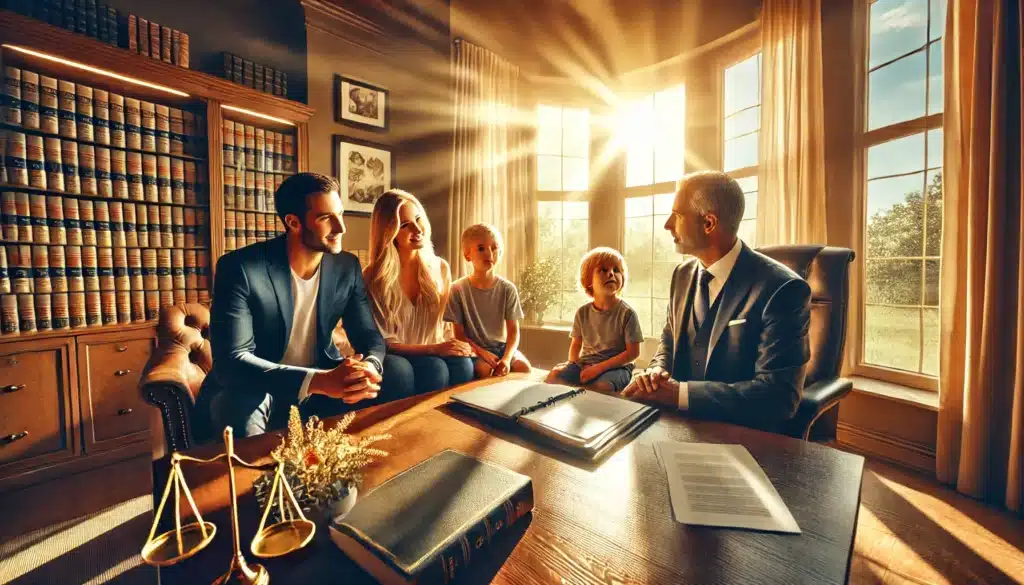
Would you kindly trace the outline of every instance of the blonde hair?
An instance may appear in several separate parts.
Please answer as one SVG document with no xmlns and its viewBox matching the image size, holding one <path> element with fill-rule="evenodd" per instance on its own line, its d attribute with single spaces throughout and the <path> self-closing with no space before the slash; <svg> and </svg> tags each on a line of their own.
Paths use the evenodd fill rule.
<svg viewBox="0 0 1024 585">
<path fill-rule="evenodd" d="M 593 281 L 593 273 L 599 266 L 607 262 L 614 262 L 621 266 L 623 275 L 623 291 L 628 278 L 627 264 L 621 253 L 614 249 L 609 247 L 598 247 L 591 250 L 584 255 L 580 264 L 580 272 L 579 283 L 581 288 L 588 296 L 593 297 L 594 293 L 592 285 Z"/>
<path fill-rule="evenodd" d="M 461 244 L 464 252 L 473 242 L 481 240 L 485 236 L 490 235 L 498 245 L 499 250 L 504 251 L 504 246 L 503 239 L 496 228 L 488 224 L 483 223 L 479 223 L 468 227 L 463 232 L 461 236 Z"/>
<path fill-rule="evenodd" d="M 375 203 L 371 217 L 369 260 L 363 274 L 376 321 L 386 335 L 398 331 L 399 324 L 397 318 L 404 294 L 399 281 L 401 266 L 395 239 L 400 228 L 399 212 L 403 205 L 414 205 L 422 220 L 424 233 L 424 248 L 419 252 L 418 279 L 421 291 L 416 301 L 418 310 L 428 310 L 437 314 L 440 323 L 443 286 L 439 259 L 435 254 L 430 240 L 431 227 L 424 208 L 415 196 L 401 189 L 391 189 L 380 196 Z"/>
</svg>

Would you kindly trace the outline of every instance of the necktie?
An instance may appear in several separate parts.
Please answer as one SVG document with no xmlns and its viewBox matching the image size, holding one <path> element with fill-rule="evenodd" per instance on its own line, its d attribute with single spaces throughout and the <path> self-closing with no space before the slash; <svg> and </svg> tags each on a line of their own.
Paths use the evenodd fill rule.
<svg viewBox="0 0 1024 585">
<path fill-rule="evenodd" d="M 705 269 L 702 269 L 699 275 L 699 283 L 697 292 L 697 296 L 694 303 L 694 311 L 697 329 L 701 327 L 710 310 L 710 303 L 709 282 L 713 279 L 713 275 Z"/>
</svg>

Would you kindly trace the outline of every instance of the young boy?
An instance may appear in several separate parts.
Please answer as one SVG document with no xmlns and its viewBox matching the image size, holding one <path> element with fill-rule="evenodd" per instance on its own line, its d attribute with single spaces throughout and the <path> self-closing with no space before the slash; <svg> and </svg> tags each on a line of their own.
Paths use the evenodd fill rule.
<svg viewBox="0 0 1024 585">
<path fill-rule="evenodd" d="M 568 361 L 554 367 L 548 375 L 546 382 L 573 385 L 589 385 L 597 390 L 620 392 L 630 381 L 634 362 L 639 356 L 643 336 L 636 311 L 618 297 L 626 283 L 626 264 L 621 254 L 614 249 L 598 247 L 585 254 L 580 266 L 580 286 L 593 301 L 582 306 L 577 310 L 571 332 L 571 342 Z"/>
<path fill-rule="evenodd" d="M 502 241 L 499 233 L 491 225 L 477 224 L 465 229 L 461 238 L 464 258 L 473 264 L 473 274 L 458 280 L 452 284 L 444 319 L 454 324 L 456 338 L 468 343 L 475 352 L 474 369 L 477 378 L 506 375 L 510 372 L 530 372 L 530 363 L 518 350 L 520 332 L 518 322 L 523 316 L 517 288 L 509 281 L 494 274 L 494 267 L 502 255 Z"/>
</svg>

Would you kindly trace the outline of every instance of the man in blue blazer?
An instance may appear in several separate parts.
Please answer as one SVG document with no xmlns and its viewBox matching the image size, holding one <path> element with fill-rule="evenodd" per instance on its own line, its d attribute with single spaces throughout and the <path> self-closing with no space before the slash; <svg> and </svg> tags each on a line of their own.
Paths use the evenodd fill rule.
<svg viewBox="0 0 1024 585">
<path fill-rule="evenodd" d="M 275 193 L 276 211 L 286 227 L 286 235 L 226 253 L 217 264 L 211 313 L 211 336 L 213 366 L 202 387 L 196 407 L 201 417 L 205 412 L 214 433 L 229 424 L 238 436 L 251 436 L 286 425 L 290 406 L 298 404 L 305 415 L 328 416 L 367 404 L 402 397 L 401 380 L 394 377 L 382 385 L 388 366 L 384 341 L 373 320 L 357 257 L 342 250 L 343 210 L 338 184 L 332 178 L 314 173 L 300 173 L 286 179 Z M 356 354 L 344 360 L 332 340 L 332 333 L 340 318 Z"/>
<path fill-rule="evenodd" d="M 685 411 L 697 418 L 715 419 L 772 431 L 795 413 L 800 399 L 810 353 L 808 340 L 810 289 L 806 282 L 784 265 L 749 248 L 736 236 L 744 211 L 744 197 L 740 186 L 727 174 L 709 171 L 690 174 L 679 181 L 671 215 L 664 226 L 673 236 L 678 253 L 690 256 L 673 271 L 667 317 L 658 349 L 647 370 L 638 372 L 623 393 L 625 397 L 655 402 Z"/>
</svg>

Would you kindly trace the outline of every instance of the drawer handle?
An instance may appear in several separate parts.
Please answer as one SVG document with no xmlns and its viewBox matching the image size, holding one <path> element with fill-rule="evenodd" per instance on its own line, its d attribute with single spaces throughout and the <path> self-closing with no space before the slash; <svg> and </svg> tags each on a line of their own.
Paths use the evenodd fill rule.
<svg viewBox="0 0 1024 585">
<path fill-rule="evenodd" d="M 131 371 L 130 369 L 126 369 L 128 370 L 119 370 L 115 371 L 115 376 L 120 376 L 118 377 L 124 376 L 132 372 Z"/>
<path fill-rule="evenodd" d="M 117 414 L 122 416 L 127 415 L 132 413 L 134 411 L 130 408 L 122 408 L 117 411 Z"/>
<path fill-rule="evenodd" d="M 28 436 L 29 432 L 27 430 L 21 432 L 9 435 L 2 439 L 7 443 L 12 443 L 16 441 L 24 438 Z"/>
<path fill-rule="evenodd" d="M 14 384 L 3 387 L 3 393 L 10 393 L 15 392 L 21 390 L 25 388 L 25 384 L 13 385 Z"/>
<path fill-rule="evenodd" d="M 14 366 L 19 364 L 20 363 L 18 359 L 14 357 L 10 357 L 8 361 L 9 365 Z"/>
<path fill-rule="evenodd" d="M 120 353 L 123 352 L 127 351 L 128 347 L 124 345 L 117 345 L 116 347 L 116 351 Z"/>
</svg>

